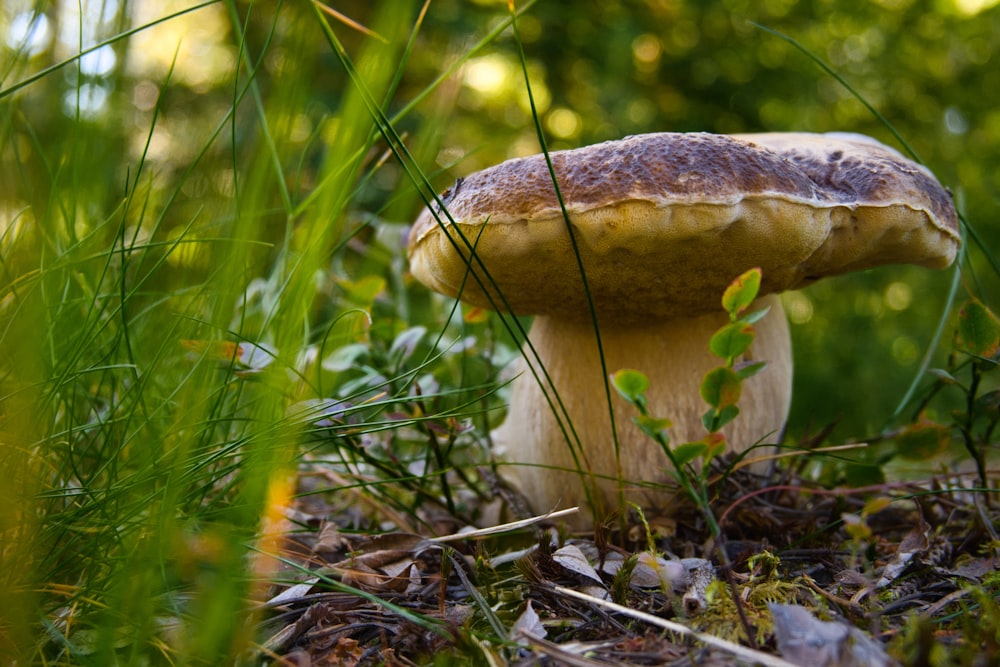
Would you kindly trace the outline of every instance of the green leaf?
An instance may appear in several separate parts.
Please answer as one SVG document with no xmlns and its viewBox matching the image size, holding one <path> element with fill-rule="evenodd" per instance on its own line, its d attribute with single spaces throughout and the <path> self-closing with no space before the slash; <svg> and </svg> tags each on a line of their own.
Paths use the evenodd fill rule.
<svg viewBox="0 0 1000 667">
<path fill-rule="evenodd" d="M 933 422 L 922 416 L 918 421 L 906 427 L 896 440 L 897 452 L 904 459 L 914 461 L 923 461 L 939 455 L 945 451 L 951 440 L 951 430 L 947 426 Z"/>
<path fill-rule="evenodd" d="M 707 461 L 723 453 L 726 448 L 726 440 L 723 434 L 712 432 L 707 435 L 701 440 L 706 443 L 708 450 L 706 453 L 706 461 Z M 736 406 L 731 407 L 738 413 Z"/>
<path fill-rule="evenodd" d="M 767 307 L 758 310 L 752 311 L 743 315 L 739 318 L 739 321 L 749 324 L 753 324 L 759 321 L 769 313 L 771 307 Z"/>
<path fill-rule="evenodd" d="M 760 268 L 754 268 L 747 271 L 738 277 L 728 286 L 723 295 L 722 300 L 723 307 L 730 315 L 734 319 L 739 316 L 742 311 L 752 303 L 757 296 L 760 286 L 762 274 Z"/>
<path fill-rule="evenodd" d="M 720 454 L 726 449 L 726 440 L 722 433 L 708 433 L 707 435 L 698 441 L 682 444 L 674 449 L 675 460 L 681 465 L 688 463 L 698 458 L 702 458 L 706 465 L 711 459 Z"/>
<path fill-rule="evenodd" d="M 744 353 L 754 341 L 754 327 L 739 320 L 728 324 L 719 329 L 710 339 L 709 346 L 713 354 L 724 359 L 732 359 Z"/>
<path fill-rule="evenodd" d="M 990 358 L 997 354 L 1000 344 L 1000 321 L 985 305 L 978 301 L 970 301 L 961 308 L 959 315 L 957 343 L 959 349 L 976 356 Z"/>
<path fill-rule="evenodd" d="M 707 373 L 704 377 L 700 387 L 700 393 L 703 399 L 714 408 L 719 409 L 736 404 L 739 400 L 741 392 L 742 381 L 737 373 L 733 369 L 720 366 Z"/>
<path fill-rule="evenodd" d="M 633 420 L 646 435 L 658 441 L 662 438 L 662 442 L 669 443 L 669 437 L 665 430 L 673 425 L 669 419 L 663 418 L 657 418 L 646 415 L 633 416 Z"/>
<path fill-rule="evenodd" d="M 427 333 L 426 327 L 422 326 L 415 326 L 406 329 L 396 336 L 391 345 L 389 352 L 390 357 L 394 359 L 397 364 L 410 357 L 417 346 Z"/>
<path fill-rule="evenodd" d="M 948 371 L 940 368 L 931 368 L 926 372 L 946 384 L 959 384 L 958 380 Z"/>
<path fill-rule="evenodd" d="M 843 513 L 841 517 L 843 521 L 845 531 L 852 539 L 861 540 L 869 538 L 872 534 L 871 528 L 867 525 L 862 517 L 853 514 Z"/>
<path fill-rule="evenodd" d="M 674 457 L 678 466 L 686 464 L 696 459 L 704 456 L 708 451 L 708 446 L 703 442 L 692 442 L 682 444 L 674 448 Z"/>
<path fill-rule="evenodd" d="M 885 483 L 885 475 L 881 465 L 862 463 L 847 463 L 844 467 L 843 472 L 843 476 L 848 485 L 857 487 L 862 486 L 869 486 Z"/>
<path fill-rule="evenodd" d="M 627 400 L 633 403 L 644 402 L 644 394 L 647 390 L 649 386 L 649 381 L 647 376 L 639 371 L 631 369 L 622 369 L 613 373 L 611 377 L 612 383 L 618 393 Z"/>
<path fill-rule="evenodd" d="M 974 403 L 974 413 L 981 416 L 984 416 L 991 420 L 996 420 L 1000 414 L 1000 390 L 994 390 L 978 396 Z"/>
<path fill-rule="evenodd" d="M 704 426 L 710 433 L 714 433 L 735 419 L 739 413 L 739 408 L 735 405 L 729 405 L 721 409 L 711 408 L 703 415 L 702 420 Z"/>
<path fill-rule="evenodd" d="M 371 310 L 378 295 L 386 290 L 386 280 L 380 276 L 368 275 L 355 281 L 344 279 L 338 281 L 338 286 L 343 290 L 346 301 L 367 310 Z"/>
<path fill-rule="evenodd" d="M 745 362 L 741 364 L 737 364 L 734 369 L 739 377 L 743 380 L 745 380 L 755 375 L 760 371 L 767 366 L 767 362 L 761 361 L 756 362 Z"/>
<path fill-rule="evenodd" d="M 892 498 L 885 496 L 877 496 L 870 499 L 864 504 L 861 514 L 862 518 L 874 515 L 889 506 L 892 501 Z"/>
<path fill-rule="evenodd" d="M 369 346 L 362 343 L 354 343 L 339 348 L 322 360 L 322 369 L 333 372 L 342 372 L 352 368 L 356 368 L 361 364 L 361 360 L 367 356 L 369 352 Z"/>
</svg>

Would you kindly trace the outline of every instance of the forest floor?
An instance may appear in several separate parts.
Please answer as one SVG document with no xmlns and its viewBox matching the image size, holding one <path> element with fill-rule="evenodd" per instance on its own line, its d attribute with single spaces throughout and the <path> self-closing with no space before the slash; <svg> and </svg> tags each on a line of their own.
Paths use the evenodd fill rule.
<svg viewBox="0 0 1000 667">
<path fill-rule="evenodd" d="M 301 470 L 299 499 L 290 510 L 285 550 L 285 583 L 275 587 L 264 616 L 265 653 L 279 665 L 448 664 L 655 665 L 1000 665 L 1000 540 L 995 529 L 1000 510 L 989 494 L 968 492 L 976 480 L 947 477 L 867 488 L 823 488 L 790 472 L 766 480 L 738 471 L 716 485 L 713 505 L 724 539 L 713 540 L 698 510 L 681 506 L 674 517 L 658 520 L 632 516 L 626 525 L 575 536 L 559 529 L 558 515 L 503 525 L 506 502 L 498 497 L 481 503 L 478 514 L 496 520 L 471 527 L 442 508 L 424 508 L 411 517 L 381 514 L 382 532 L 357 531 L 375 511 L 361 491 L 349 498 L 321 491 L 342 481 L 318 466 Z M 723 567 L 720 547 L 731 565 Z"/>
</svg>

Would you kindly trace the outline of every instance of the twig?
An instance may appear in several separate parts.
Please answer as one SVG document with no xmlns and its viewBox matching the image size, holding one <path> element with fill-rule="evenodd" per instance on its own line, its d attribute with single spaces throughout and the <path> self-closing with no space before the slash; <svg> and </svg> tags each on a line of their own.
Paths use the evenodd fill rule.
<svg viewBox="0 0 1000 667">
<path fill-rule="evenodd" d="M 508 523 L 486 528 L 462 532 L 428 539 L 431 542 L 443 543 L 469 539 L 475 539 L 509 532 L 534 525 L 543 521 L 561 517 L 578 512 L 578 507 L 554 511 L 546 514 Z"/>
<path fill-rule="evenodd" d="M 553 589 L 559 593 L 611 610 L 676 633 L 689 637 L 706 645 L 719 649 L 737 657 L 770 667 L 799 667 L 794 664 L 781 658 L 725 640 L 715 636 L 695 631 L 681 624 L 658 617 L 648 613 L 636 610 L 564 587 L 557 586 Z"/>
<path fill-rule="evenodd" d="M 955 591 L 945 596 L 936 602 L 928 606 L 920 612 L 922 616 L 928 619 L 932 618 L 940 611 L 950 604 L 970 594 L 971 589 L 967 588 L 963 588 Z"/>
<path fill-rule="evenodd" d="M 619 661 L 593 660 L 568 650 L 566 646 L 549 641 L 525 631 L 521 631 L 514 636 L 513 640 L 526 643 L 532 649 L 568 667 L 603 667 L 626 664 Z"/>
</svg>

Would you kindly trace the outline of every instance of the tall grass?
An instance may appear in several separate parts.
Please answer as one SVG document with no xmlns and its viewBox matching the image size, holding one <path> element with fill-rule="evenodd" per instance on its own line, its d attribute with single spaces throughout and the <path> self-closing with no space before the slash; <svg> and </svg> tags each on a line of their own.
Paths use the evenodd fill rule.
<svg viewBox="0 0 1000 667">
<path fill-rule="evenodd" d="M 275 574 L 281 533 L 295 527 L 286 520 L 303 443 L 348 472 L 378 500 L 414 513 L 448 461 L 404 441 L 425 438 L 428 419 L 454 420 L 479 411 L 491 388 L 476 384 L 493 369 L 457 359 L 454 372 L 465 372 L 467 392 L 438 391 L 424 360 L 447 354 L 455 336 L 436 340 L 409 326 L 407 289 L 402 272 L 402 227 L 362 212 L 357 201 L 382 196 L 409 211 L 417 191 L 387 165 L 366 96 L 383 102 L 386 115 L 402 108 L 396 91 L 420 23 L 417 2 L 379 4 L 357 27 L 308 6 L 207 3 L 173 19 L 136 24 L 124 13 L 107 21 L 99 43 L 113 47 L 118 64 L 99 81 L 111 96 L 95 109 L 80 92 L 93 79 L 76 55 L 13 51 L 0 98 L 5 193 L 0 331 L 0 401 L 3 407 L 0 464 L 8 479 L 0 488 L 0 655 L 19 664 L 217 664 L 250 657 L 255 642 L 255 612 Z M 228 80 L 203 99 L 192 80 L 200 63 L 176 60 L 167 69 L 134 76 L 126 66 L 137 38 L 149 49 L 175 19 L 188 29 L 203 21 L 230 33 L 221 43 L 230 61 L 203 66 Z M 341 36 L 363 88 L 321 70 L 333 64 L 324 30 Z M 420 156 L 436 152 L 434 128 L 413 141 Z M 432 104 L 449 104 L 430 87 L 418 93 Z M 151 92 L 156 101 L 137 112 L 131 102 Z M 206 125 L 186 125 L 191 118 L 211 119 Z M 392 487 L 368 484 L 389 477 Z"/>
</svg>

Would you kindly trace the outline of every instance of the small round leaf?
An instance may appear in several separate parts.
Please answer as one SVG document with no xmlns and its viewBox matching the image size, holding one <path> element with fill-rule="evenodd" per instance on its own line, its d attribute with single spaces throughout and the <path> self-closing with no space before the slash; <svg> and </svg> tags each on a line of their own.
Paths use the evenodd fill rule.
<svg viewBox="0 0 1000 667">
<path fill-rule="evenodd" d="M 702 422 L 705 428 L 711 433 L 715 433 L 732 421 L 739 415 L 739 409 L 737 405 L 729 405 L 721 409 L 711 408 L 702 416 Z"/>
<path fill-rule="evenodd" d="M 962 307 L 959 314 L 958 331 L 958 345 L 960 349 L 973 355 L 990 358 L 997 354 L 1000 344 L 1000 321 L 985 305 L 978 301 L 970 301 Z"/>
<path fill-rule="evenodd" d="M 751 325 L 738 321 L 726 325 L 719 329 L 710 339 L 709 346 L 713 354 L 724 359 L 732 359 L 744 353 L 754 341 L 754 329 Z"/>
<path fill-rule="evenodd" d="M 723 307 L 734 319 L 754 301 L 760 288 L 762 273 L 760 268 L 754 268 L 747 271 L 738 277 L 728 286 L 723 295 L 722 302 Z"/>
<path fill-rule="evenodd" d="M 684 443 L 674 448 L 674 458 L 678 466 L 680 466 L 691 462 L 706 455 L 708 451 L 707 443 L 699 442 Z"/>
<path fill-rule="evenodd" d="M 666 431 L 672 426 L 672 422 L 668 419 L 651 417 L 647 415 L 640 415 L 633 417 L 633 420 L 646 435 L 655 440 L 661 439 L 665 442 L 669 443 L 669 436 Z"/>
<path fill-rule="evenodd" d="M 701 396 L 707 403 L 718 410 L 737 403 L 740 397 L 742 382 L 738 374 L 729 367 L 717 367 L 705 375 L 700 387 Z"/>
<path fill-rule="evenodd" d="M 642 399 L 643 395 L 649 387 L 649 381 L 647 376 L 638 370 L 630 369 L 621 369 L 612 374 L 611 378 L 613 385 L 620 395 L 627 400 L 633 403 Z"/>
</svg>

